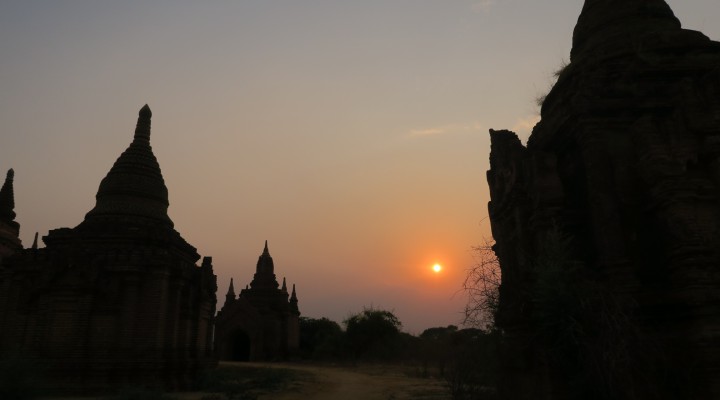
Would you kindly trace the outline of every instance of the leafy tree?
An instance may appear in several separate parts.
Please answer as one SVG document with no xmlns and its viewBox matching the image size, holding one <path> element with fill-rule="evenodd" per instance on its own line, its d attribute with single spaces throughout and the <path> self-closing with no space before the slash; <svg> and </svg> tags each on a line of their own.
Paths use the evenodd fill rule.
<svg viewBox="0 0 720 400">
<path fill-rule="evenodd" d="M 389 360 L 397 357 L 402 353 L 400 333 L 402 325 L 398 318 L 390 311 L 377 309 L 372 308 L 364 308 L 362 312 L 351 316 L 344 321 L 348 346 L 353 358 L 376 359 Z"/>
<path fill-rule="evenodd" d="M 458 327 L 454 325 L 450 325 L 446 327 L 438 327 L 428 328 L 420 334 L 421 344 L 421 349 L 422 375 L 425 376 L 428 374 L 428 367 L 433 366 L 437 371 L 440 376 L 444 376 L 445 372 L 445 367 L 454 353 L 450 350 L 454 334 L 458 331 Z"/>
<path fill-rule="evenodd" d="M 458 327 L 454 325 L 449 325 L 446 327 L 439 327 L 429 328 L 423 331 L 420 335 L 421 338 L 425 339 L 438 341 L 439 340 L 444 340 L 451 336 L 454 333 L 458 331 Z"/>
<path fill-rule="evenodd" d="M 300 351 L 304 357 L 321 360 L 335 359 L 343 357 L 344 334 L 339 324 L 324 317 L 319 319 L 304 317 L 300 317 Z"/>
</svg>

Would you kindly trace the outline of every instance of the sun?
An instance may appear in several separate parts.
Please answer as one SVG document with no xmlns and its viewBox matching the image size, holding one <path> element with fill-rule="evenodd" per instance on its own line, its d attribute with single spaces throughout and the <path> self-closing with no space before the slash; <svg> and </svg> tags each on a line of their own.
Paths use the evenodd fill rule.
<svg viewBox="0 0 720 400">
<path fill-rule="evenodd" d="M 436 273 L 438 273 L 442 271 L 443 267 L 438 263 L 437 263 L 433 265 L 432 270 Z"/>
</svg>

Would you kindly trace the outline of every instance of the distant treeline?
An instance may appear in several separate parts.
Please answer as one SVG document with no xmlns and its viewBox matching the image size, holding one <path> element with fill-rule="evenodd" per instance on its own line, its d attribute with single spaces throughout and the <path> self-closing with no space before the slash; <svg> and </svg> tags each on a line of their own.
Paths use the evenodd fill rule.
<svg viewBox="0 0 720 400">
<path fill-rule="evenodd" d="M 319 319 L 302 317 L 300 321 L 300 357 L 306 360 L 355 363 L 366 362 L 401 363 L 412 367 L 419 376 L 431 376 L 444 379 L 452 391 L 454 399 L 477 398 L 480 391 L 494 391 L 497 366 L 497 346 L 500 335 L 496 332 L 489 332 L 474 328 L 460 329 L 454 325 L 430 328 L 415 336 L 402 331 L 402 324 L 392 312 L 373 308 L 367 308 L 343 321 L 344 329 L 336 322 L 323 317 Z M 494 398 L 494 393 L 483 393 L 482 398 Z"/>
</svg>

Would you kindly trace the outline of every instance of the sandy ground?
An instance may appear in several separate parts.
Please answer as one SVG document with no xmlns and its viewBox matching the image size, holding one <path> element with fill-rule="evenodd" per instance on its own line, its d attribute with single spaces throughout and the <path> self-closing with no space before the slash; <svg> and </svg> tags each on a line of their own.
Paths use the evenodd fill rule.
<svg viewBox="0 0 720 400">
<path fill-rule="evenodd" d="M 449 393 L 439 380 L 409 377 L 399 368 L 383 366 L 366 366 L 354 368 L 290 364 L 255 364 L 256 366 L 294 369 L 309 372 L 315 378 L 311 381 L 297 381 L 284 391 L 260 396 L 260 400 L 368 400 L 450 400 Z"/>
<path fill-rule="evenodd" d="M 401 367 L 378 365 L 351 367 L 285 363 L 224 363 L 220 365 L 235 365 L 251 367 L 283 368 L 308 372 L 310 374 L 300 374 L 298 379 L 293 381 L 283 391 L 261 394 L 258 400 L 419 400 L 450 400 L 449 392 L 441 380 L 410 377 Z M 171 393 L 171 396 L 180 400 L 199 400 L 208 393 L 188 392 L 184 393 Z M 81 398 L 71 397 L 52 397 L 43 400 L 99 400 L 104 398 L 85 397 Z"/>
</svg>

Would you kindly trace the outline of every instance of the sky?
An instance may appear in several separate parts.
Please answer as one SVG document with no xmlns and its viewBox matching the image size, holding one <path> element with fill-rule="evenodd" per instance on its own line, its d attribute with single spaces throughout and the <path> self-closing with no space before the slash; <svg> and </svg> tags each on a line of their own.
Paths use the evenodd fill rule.
<svg viewBox="0 0 720 400">
<path fill-rule="evenodd" d="M 169 215 L 182 236 L 204 256 L 212 256 L 218 280 L 218 308 L 222 306 L 231 276 L 237 288 L 249 283 L 266 239 L 274 260 L 276 275 L 296 284 L 302 316 L 327 317 L 338 322 L 368 306 L 394 311 L 410 334 L 432 327 L 461 323 L 465 298 L 461 289 L 466 270 L 474 264 L 473 248 L 490 238 L 487 183 L 490 128 L 515 130 L 524 142 L 539 117 L 535 99 L 550 90 L 553 72 L 569 59 L 573 28 L 582 7 L 583 0 L 411 0 L 113 1 L 64 1 L 0 0 L 0 171 L 14 168 L 16 210 L 23 244 L 30 247 L 35 231 L 45 236 L 51 229 L 77 226 L 93 206 L 100 181 L 132 139 L 138 111 L 147 102 L 153 111 L 151 143 L 170 193 Z M 713 40 L 720 40 L 719 0 L 669 0 L 670 4 L 685 28 L 700 30 Z M 445 267 L 439 274 L 430 271 L 435 262 Z"/>
</svg>

